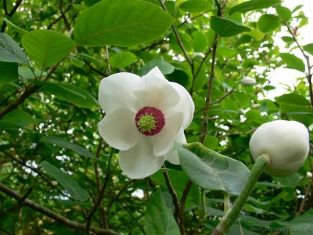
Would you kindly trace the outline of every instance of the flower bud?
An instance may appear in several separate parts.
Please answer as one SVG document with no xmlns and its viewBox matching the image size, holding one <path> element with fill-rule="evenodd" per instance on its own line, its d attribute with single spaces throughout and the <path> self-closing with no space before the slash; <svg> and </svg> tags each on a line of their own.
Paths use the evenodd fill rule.
<svg viewBox="0 0 313 235">
<path fill-rule="evenodd" d="M 269 157 L 270 161 L 269 165 L 265 171 L 267 173 L 273 176 L 287 176 L 297 171 L 303 164 L 309 152 L 309 134 L 307 128 L 301 123 L 295 121 L 278 120 L 266 123 L 257 128 L 251 137 L 249 145 L 251 153 L 255 161 L 260 155 L 265 154 Z"/>
<path fill-rule="evenodd" d="M 247 86 L 251 85 L 255 85 L 256 84 L 256 80 L 252 78 L 248 77 L 244 77 L 241 81 L 242 84 Z"/>
</svg>

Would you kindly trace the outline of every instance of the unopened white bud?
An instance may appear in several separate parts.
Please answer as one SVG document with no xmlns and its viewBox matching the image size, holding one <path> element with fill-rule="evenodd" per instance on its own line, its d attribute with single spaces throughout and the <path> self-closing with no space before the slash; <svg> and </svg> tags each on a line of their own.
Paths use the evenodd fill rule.
<svg viewBox="0 0 313 235">
<path fill-rule="evenodd" d="M 242 84 L 245 85 L 255 85 L 256 84 L 256 80 L 252 78 L 248 77 L 244 77 L 241 81 Z"/>
<path fill-rule="evenodd" d="M 301 123 L 295 121 L 278 120 L 266 123 L 257 128 L 251 137 L 249 145 L 251 154 L 255 160 L 261 155 L 264 154 L 268 156 L 270 160 L 270 163 L 265 172 L 273 176 L 287 176 L 297 171 L 302 166 L 308 155 L 309 151 L 309 134 L 307 128 Z"/>
</svg>

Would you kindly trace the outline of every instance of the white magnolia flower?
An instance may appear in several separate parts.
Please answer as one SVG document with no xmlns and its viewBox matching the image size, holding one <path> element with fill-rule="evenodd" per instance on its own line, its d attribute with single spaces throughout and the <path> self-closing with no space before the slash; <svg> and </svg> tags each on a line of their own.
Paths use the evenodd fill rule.
<svg viewBox="0 0 313 235">
<path fill-rule="evenodd" d="M 99 132 L 102 138 L 110 145 L 115 148 L 120 150 L 119 164 L 124 173 L 129 177 L 135 179 L 143 178 L 151 175 L 161 168 L 165 160 L 175 164 L 179 164 L 179 159 L 177 154 L 173 147 L 174 141 L 185 143 L 186 139 L 183 131 L 188 127 L 192 120 L 194 111 L 194 104 L 191 97 L 184 87 L 176 83 L 167 81 L 159 69 L 156 67 L 142 77 L 126 72 L 117 73 L 103 79 L 100 84 L 99 93 L 99 103 L 106 115 L 99 124 Z"/>
<path fill-rule="evenodd" d="M 297 171 L 303 164 L 308 155 L 309 149 L 309 134 L 307 128 L 301 123 L 295 121 L 277 120 L 275 121 L 269 122 L 262 125 L 254 132 L 250 140 L 249 147 L 250 145 L 250 151 L 254 159 L 263 154 L 267 154 L 270 160 L 270 164 L 265 171 L 269 174 L 275 176 L 287 176 Z"/>
</svg>

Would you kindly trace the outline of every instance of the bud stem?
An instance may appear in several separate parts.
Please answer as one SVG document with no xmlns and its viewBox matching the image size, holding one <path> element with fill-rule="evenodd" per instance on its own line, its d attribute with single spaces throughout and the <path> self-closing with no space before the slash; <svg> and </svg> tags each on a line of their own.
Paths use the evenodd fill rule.
<svg viewBox="0 0 313 235">
<path fill-rule="evenodd" d="M 251 193 L 253 188 L 259 177 L 262 173 L 265 168 L 269 165 L 270 161 L 268 156 L 264 154 L 260 156 L 259 156 L 256 161 L 252 169 L 251 168 L 251 173 L 243 189 L 235 201 L 233 207 L 229 209 L 225 215 L 223 217 L 218 225 L 213 231 L 210 235 L 220 235 L 226 233 L 229 228 L 237 218 L 242 208 L 248 197 Z"/>
</svg>

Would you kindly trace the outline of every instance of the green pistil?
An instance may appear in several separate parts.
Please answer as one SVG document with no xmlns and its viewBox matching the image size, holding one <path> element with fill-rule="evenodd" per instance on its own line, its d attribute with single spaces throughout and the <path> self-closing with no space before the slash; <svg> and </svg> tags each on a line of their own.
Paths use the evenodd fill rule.
<svg viewBox="0 0 313 235">
<path fill-rule="evenodd" d="M 137 123 L 138 127 L 140 130 L 140 131 L 144 132 L 148 132 L 152 130 L 156 127 L 156 121 L 154 117 L 151 115 L 148 114 L 141 116 L 138 122 Z"/>
</svg>

